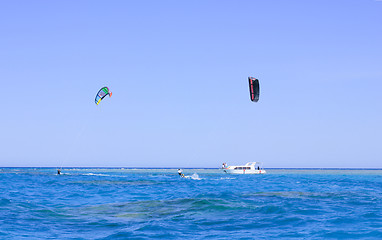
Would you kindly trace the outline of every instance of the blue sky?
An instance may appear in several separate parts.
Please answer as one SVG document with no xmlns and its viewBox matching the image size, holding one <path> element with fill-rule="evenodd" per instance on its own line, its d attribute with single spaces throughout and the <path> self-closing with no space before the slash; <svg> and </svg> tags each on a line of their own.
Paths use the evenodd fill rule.
<svg viewBox="0 0 382 240">
<path fill-rule="evenodd" d="M 238 164 L 250 161 L 262 161 L 265 167 L 347 167 L 382 168 L 382 46 L 382 2 L 369 0 L 312 1 L 97 1 L 0 1 L 0 80 L 3 88 L 1 106 L 0 166 L 165 167 L 220 167 L 221 163 Z M 260 80 L 261 93 L 259 103 L 249 102 L 247 76 L 254 76 Z M 94 96 L 102 86 L 108 86 L 114 95 L 95 106 Z"/>
</svg>

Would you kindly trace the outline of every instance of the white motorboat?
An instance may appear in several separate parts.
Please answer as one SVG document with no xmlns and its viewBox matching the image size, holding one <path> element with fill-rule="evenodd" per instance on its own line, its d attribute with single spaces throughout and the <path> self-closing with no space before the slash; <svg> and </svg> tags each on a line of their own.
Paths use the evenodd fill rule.
<svg viewBox="0 0 382 240">
<path fill-rule="evenodd" d="M 248 162 L 247 164 L 238 166 L 227 166 L 224 164 L 225 165 L 221 168 L 225 173 L 232 174 L 264 174 L 267 172 L 263 169 L 262 168 L 262 163 L 260 162 Z"/>
</svg>

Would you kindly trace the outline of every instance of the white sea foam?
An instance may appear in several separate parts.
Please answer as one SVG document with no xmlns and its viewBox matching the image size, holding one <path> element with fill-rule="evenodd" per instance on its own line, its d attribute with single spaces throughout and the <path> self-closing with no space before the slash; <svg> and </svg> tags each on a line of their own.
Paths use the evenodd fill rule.
<svg viewBox="0 0 382 240">
<path fill-rule="evenodd" d="M 55 175 L 72 175 L 69 173 L 62 173 L 62 172 L 59 174 L 56 173 Z"/>
<path fill-rule="evenodd" d="M 112 175 L 105 174 L 101 174 L 91 173 L 87 173 L 82 175 L 95 176 L 110 176 Z"/>
<path fill-rule="evenodd" d="M 185 178 L 196 180 L 202 180 L 202 177 L 201 179 L 197 173 L 195 173 L 190 176 L 185 176 Z"/>
</svg>

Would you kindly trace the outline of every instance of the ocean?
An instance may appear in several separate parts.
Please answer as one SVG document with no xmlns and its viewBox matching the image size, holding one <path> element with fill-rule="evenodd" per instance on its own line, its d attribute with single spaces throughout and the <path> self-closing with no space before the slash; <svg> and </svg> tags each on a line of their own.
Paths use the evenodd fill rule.
<svg viewBox="0 0 382 240">
<path fill-rule="evenodd" d="M 0 239 L 276 239 L 382 239 L 382 170 L 322 169 L 267 169 L 267 175 L 227 175 L 215 169 L 183 169 L 186 178 L 180 178 L 177 173 L 177 169 L 126 169 L 64 168 L 61 175 L 57 175 L 57 170 L 53 168 L 0 168 Z"/>
</svg>

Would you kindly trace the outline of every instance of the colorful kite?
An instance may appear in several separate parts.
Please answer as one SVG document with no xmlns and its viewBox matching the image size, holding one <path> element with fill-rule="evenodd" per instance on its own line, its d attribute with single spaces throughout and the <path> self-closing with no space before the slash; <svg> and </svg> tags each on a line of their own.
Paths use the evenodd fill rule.
<svg viewBox="0 0 382 240">
<path fill-rule="evenodd" d="M 97 105 L 102 101 L 100 100 L 104 99 L 108 94 L 110 98 L 112 96 L 112 92 L 110 92 L 108 87 L 104 87 L 100 89 L 97 94 L 95 98 L 95 102 Z"/>
<path fill-rule="evenodd" d="M 259 80 L 253 77 L 248 77 L 249 82 L 249 86 L 250 96 L 251 101 L 256 102 L 258 102 L 259 98 L 260 90 L 259 84 Z"/>
</svg>

